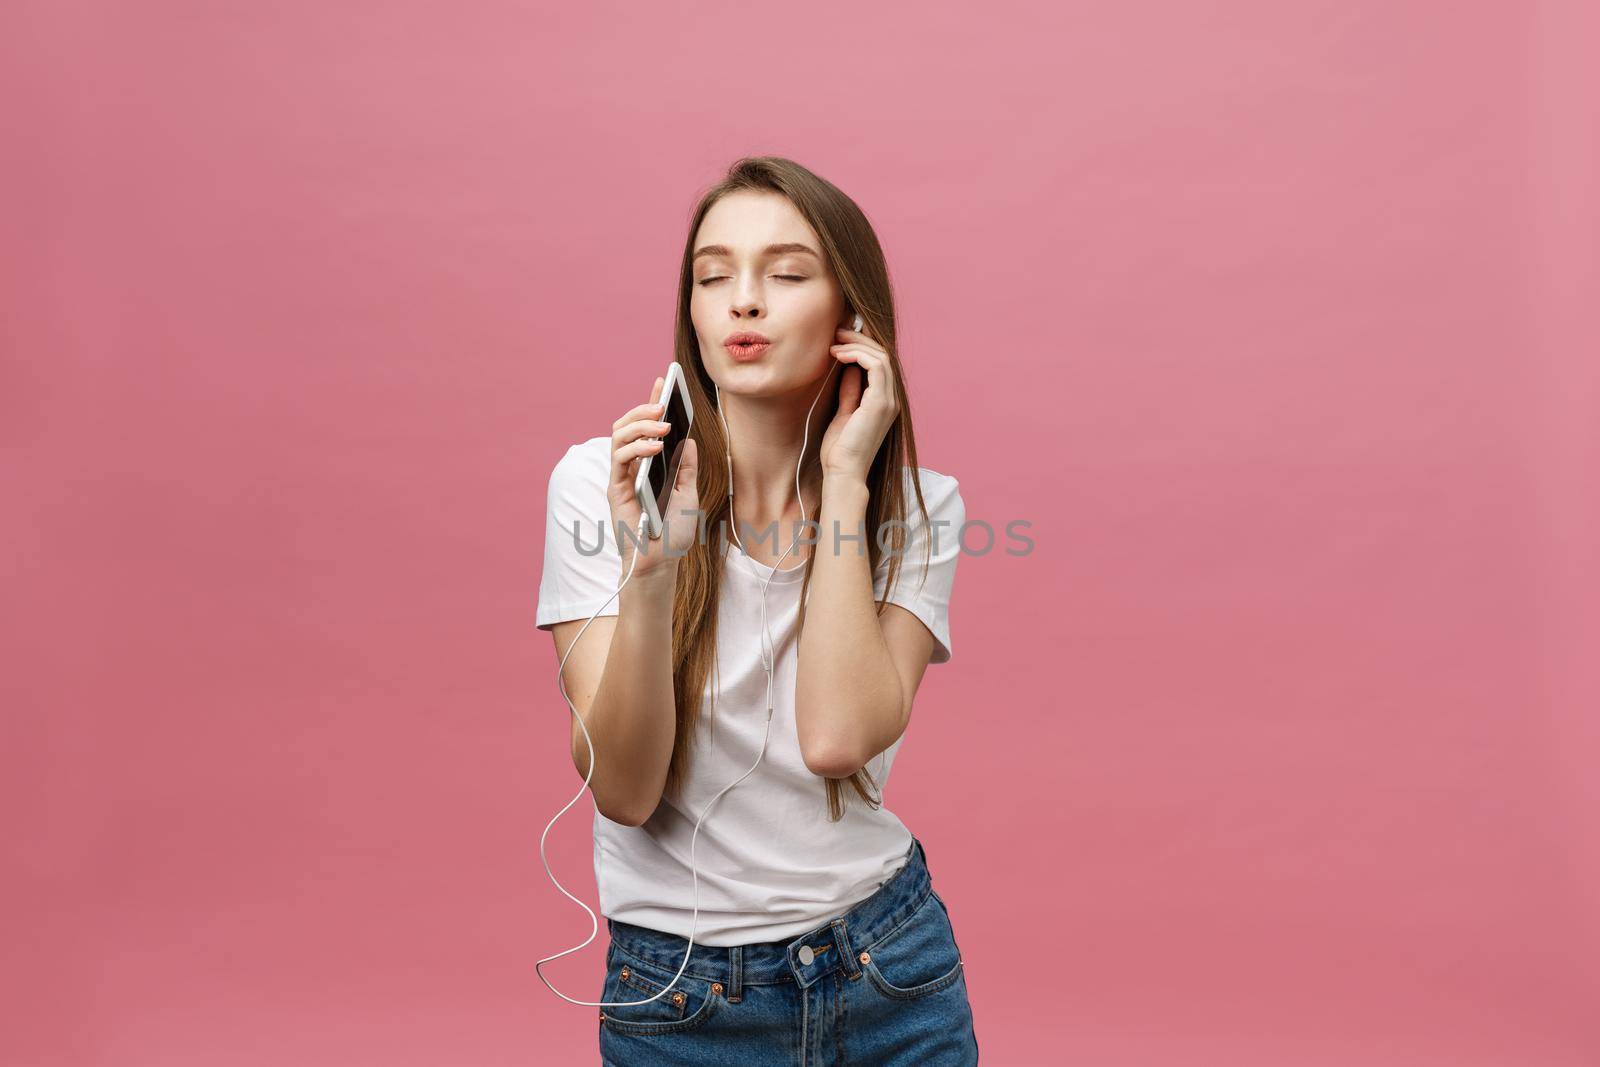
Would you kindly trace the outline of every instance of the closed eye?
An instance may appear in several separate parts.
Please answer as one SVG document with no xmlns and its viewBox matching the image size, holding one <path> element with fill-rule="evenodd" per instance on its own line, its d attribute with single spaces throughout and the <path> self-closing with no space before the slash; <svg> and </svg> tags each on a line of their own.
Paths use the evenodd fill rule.
<svg viewBox="0 0 1600 1067">
<path fill-rule="evenodd" d="M 705 286 L 717 281 L 726 280 L 724 276 L 717 276 L 700 280 L 696 284 L 701 286 Z M 773 276 L 781 280 L 800 281 L 807 280 L 806 276 L 778 275 Z"/>
</svg>

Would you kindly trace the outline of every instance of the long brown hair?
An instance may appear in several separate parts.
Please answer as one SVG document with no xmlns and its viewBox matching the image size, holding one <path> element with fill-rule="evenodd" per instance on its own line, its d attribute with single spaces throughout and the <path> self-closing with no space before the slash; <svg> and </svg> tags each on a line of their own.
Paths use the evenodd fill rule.
<svg viewBox="0 0 1600 1067">
<path fill-rule="evenodd" d="M 736 159 L 724 178 L 704 193 L 690 221 L 681 267 L 674 347 L 695 411 L 712 415 L 695 419 L 690 433 L 698 449 L 698 498 L 707 531 L 722 531 L 729 518 L 726 439 L 715 411 L 714 383 L 704 366 L 690 314 L 694 241 L 706 213 L 720 198 L 737 191 L 771 191 L 785 195 L 816 232 L 849 308 L 862 317 L 867 332 L 887 353 L 901 407 L 868 471 L 869 501 L 866 510 L 866 540 L 871 572 L 875 574 L 884 550 L 878 543 L 880 529 L 891 553 L 885 598 L 898 580 L 906 533 L 905 471 L 910 470 L 918 508 L 927 515 L 920 482 L 910 407 L 896 344 L 896 318 L 886 263 L 875 233 L 859 206 L 838 188 L 792 160 L 767 156 Z M 678 791 L 687 772 L 698 717 L 715 658 L 720 584 L 729 541 L 721 536 L 699 538 L 679 561 L 673 612 L 673 670 L 677 734 L 665 786 L 666 792 Z M 843 780 L 873 808 L 881 804 L 877 783 L 864 766 L 846 779 L 824 779 L 830 821 L 837 821 L 844 814 Z M 828 542 L 821 537 L 804 563 L 799 628 L 805 625 L 805 601 L 817 548 Z M 829 389 L 820 403 L 826 410 L 817 426 L 826 428 L 837 409 L 837 389 Z M 877 611 L 881 616 L 887 600 L 878 600 Z"/>
</svg>

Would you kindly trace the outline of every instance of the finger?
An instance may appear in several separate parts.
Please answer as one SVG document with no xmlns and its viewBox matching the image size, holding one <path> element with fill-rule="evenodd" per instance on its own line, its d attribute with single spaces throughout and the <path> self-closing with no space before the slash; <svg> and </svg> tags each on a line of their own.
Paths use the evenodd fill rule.
<svg viewBox="0 0 1600 1067">
<path fill-rule="evenodd" d="M 866 358 L 875 359 L 885 359 L 887 354 L 871 346 L 855 342 L 830 345 L 830 350 L 836 352 L 855 352 Z"/>
<path fill-rule="evenodd" d="M 863 363 L 874 361 L 881 363 L 886 362 L 887 354 L 881 350 L 856 342 L 830 346 L 830 351 L 836 353 L 851 352 L 860 356 Z"/>
<path fill-rule="evenodd" d="M 847 355 L 850 361 L 863 368 L 866 376 L 866 384 L 869 389 L 874 390 L 874 396 L 881 397 L 893 407 L 897 407 L 893 382 L 887 368 L 887 360 L 885 355 L 865 349 L 858 345 L 835 346 L 835 358 L 845 359 Z"/>
<path fill-rule="evenodd" d="M 614 422 L 612 430 L 616 431 L 626 424 L 638 419 L 652 419 L 661 413 L 661 406 L 658 402 L 654 401 L 634 407 Z"/>
<path fill-rule="evenodd" d="M 834 353 L 835 357 L 843 361 L 857 366 L 864 376 L 867 386 L 876 385 L 882 376 L 879 359 L 875 354 L 853 346 L 835 346 Z"/>
<path fill-rule="evenodd" d="M 632 441 L 642 436 L 662 437 L 670 430 L 670 424 L 664 421 L 648 419 L 640 419 L 629 423 L 614 432 L 612 436 L 613 448 Z"/>
<path fill-rule="evenodd" d="M 632 487 L 637 477 L 638 458 L 631 443 L 613 449 L 611 461 L 611 477 L 612 485 L 620 489 Z M 630 492 L 627 496 L 632 497 Z"/>
<path fill-rule="evenodd" d="M 621 507 L 622 516 L 636 515 L 638 506 L 631 489 L 636 482 L 638 471 L 638 460 L 624 452 L 614 451 L 612 455 L 611 472 L 611 486 L 628 502 Z"/>
<path fill-rule="evenodd" d="M 658 376 L 655 380 L 652 390 L 651 399 L 652 404 L 659 402 L 664 386 L 664 378 Z"/>
<path fill-rule="evenodd" d="M 858 408 L 861 393 L 861 380 L 859 367 L 852 365 L 844 368 L 839 387 L 839 398 L 836 415 L 848 415 Z"/>
<path fill-rule="evenodd" d="M 642 438 L 623 445 L 616 450 L 615 455 L 618 463 L 629 463 L 633 460 L 658 453 L 663 445 L 662 440 L 655 438 Z"/>
<path fill-rule="evenodd" d="M 675 489 L 688 490 L 694 490 L 697 486 L 697 444 L 691 436 L 686 440 L 680 453 L 678 473 L 675 482 Z"/>
</svg>

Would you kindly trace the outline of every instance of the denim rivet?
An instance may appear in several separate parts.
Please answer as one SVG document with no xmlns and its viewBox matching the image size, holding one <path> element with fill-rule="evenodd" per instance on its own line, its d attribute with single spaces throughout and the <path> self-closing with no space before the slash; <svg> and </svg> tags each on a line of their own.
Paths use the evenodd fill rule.
<svg viewBox="0 0 1600 1067">
<path fill-rule="evenodd" d="M 721 983 L 713 983 L 711 988 L 714 995 L 721 995 L 723 992 L 723 987 Z"/>
<path fill-rule="evenodd" d="M 866 951 L 862 951 L 859 956 L 859 960 L 862 964 L 866 964 L 870 963 L 870 954 Z"/>
</svg>

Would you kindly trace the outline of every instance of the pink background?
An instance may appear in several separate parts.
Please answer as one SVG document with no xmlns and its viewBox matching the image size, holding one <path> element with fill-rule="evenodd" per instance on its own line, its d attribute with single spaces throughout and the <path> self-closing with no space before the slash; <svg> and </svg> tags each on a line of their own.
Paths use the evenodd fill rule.
<svg viewBox="0 0 1600 1067">
<path fill-rule="evenodd" d="M 576 789 L 550 639 L 532 627 L 547 474 L 568 444 L 608 430 L 668 359 L 677 257 L 694 197 L 742 152 L 788 154 L 842 185 L 874 219 L 891 259 L 924 464 L 959 477 L 970 518 L 1032 521 L 1036 553 L 965 558 L 955 590 L 952 663 L 930 670 L 888 800 L 924 842 L 963 949 L 986 1064 L 1554 1067 L 1600 1063 L 1600 813 L 1600 584 L 1597 89 L 1587 63 L 1600 23 L 1585 3 L 1155 3 L 927 5 L 107 3 L 31 0 L 0 15 L 6 139 L 0 445 L 5 487 L 3 1031 L 0 1060 L 17 1065 L 495 1065 L 594 1062 L 597 1014 L 549 994 L 532 963 L 584 938 L 588 920 L 545 880 L 537 834 Z M 552 833 L 553 866 L 594 907 L 587 800 Z M 546 972 L 571 997 L 597 999 L 604 931 Z"/>
</svg>

